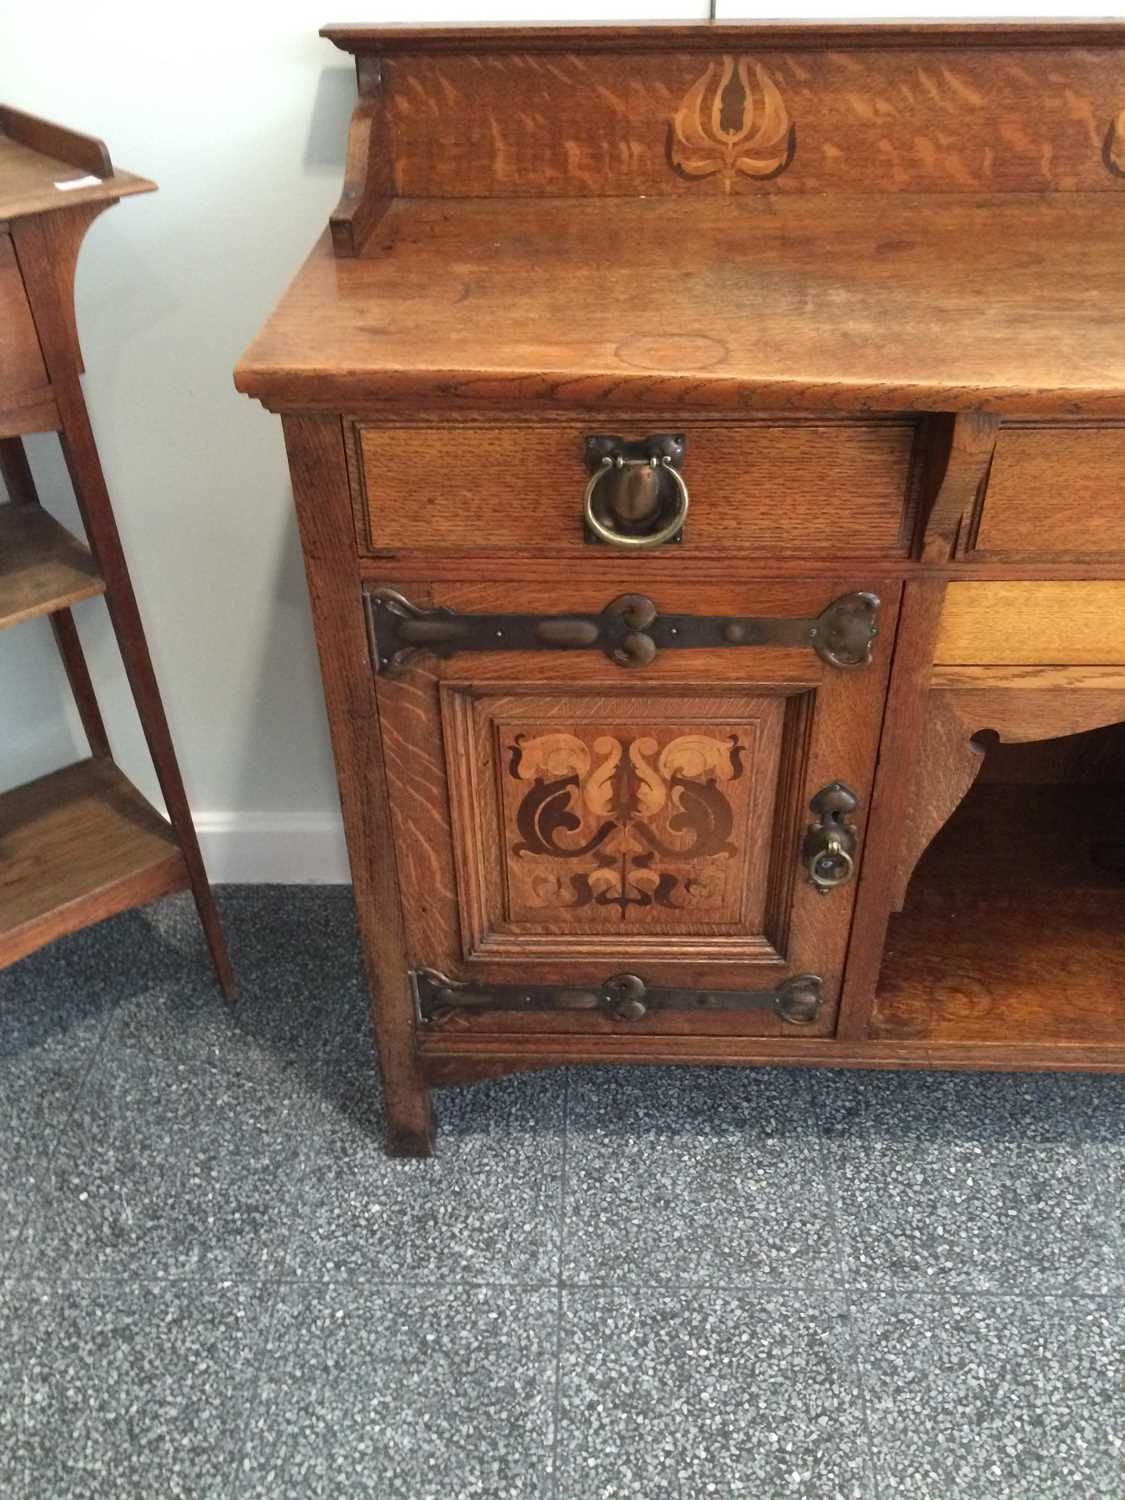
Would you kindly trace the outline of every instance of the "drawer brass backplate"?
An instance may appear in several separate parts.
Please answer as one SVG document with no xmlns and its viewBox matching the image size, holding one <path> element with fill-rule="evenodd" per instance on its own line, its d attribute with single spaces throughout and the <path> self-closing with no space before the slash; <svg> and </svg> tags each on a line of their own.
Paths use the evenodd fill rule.
<svg viewBox="0 0 1125 1500">
<path fill-rule="evenodd" d="M 447 658 L 461 651 L 602 649 L 618 666 L 635 667 L 651 664 L 660 650 L 769 646 L 808 646 L 831 667 L 851 670 L 871 663 L 871 645 L 878 632 L 880 600 L 874 593 L 852 592 L 833 601 L 814 619 L 661 614 L 651 599 L 638 593 L 616 597 L 598 614 L 508 614 L 460 613 L 446 607 L 418 607 L 393 588 L 373 587 L 365 594 L 372 651 L 378 671 L 397 672 L 421 651 Z"/>
</svg>

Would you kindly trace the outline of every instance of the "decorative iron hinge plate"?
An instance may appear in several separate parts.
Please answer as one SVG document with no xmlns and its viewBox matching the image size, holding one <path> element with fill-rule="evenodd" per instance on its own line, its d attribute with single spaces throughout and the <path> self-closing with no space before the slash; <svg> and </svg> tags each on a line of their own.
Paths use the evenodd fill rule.
<svg viewBox="0 0 1125 1500">
<path fill-rule="evenodd" d="M 804 619 L 661 614 L 648 596 L 628 593 L 613 600 L 598 614 L 494 614 L 460 613 L 446 607 L 426 608 L 415 605 L 394 589 L 374 586 L 365 593 L 373 657 L 378 670 L 391 673 L 402 669 L 421 651 L 444 657 L 465 651 L 601 650 L 621 667 L 649 665 L 660 650 L 765 646 L 808 646 L 831 667 L 846 669 L 862 668 L 871 662 L 871 645 L 878 632 L 880 600 L 874 593 L 849 593 L 833 601 L 817 617 Z"/>
<path fill-rule="evenodd" d="M 684 989 L 647 985 L 639 976 L 627 973 L 614 975 L 595 987 L 536 986 L 486 986 L 452 980 L 428 967 L 411 971 L 418 1020 L 429 1024 L 454 1011 L 595 1012 L 623 1021 L 639 1020 L 654 1011 L 734 1011 L 773 1010 L 782 1020 L 794 1024 L 810 1024 L 818 1018 L 823 1004 L 823 980 L 818 976 L 804 973 L 785 980 L 777 989 L 736 991 Z"/>
</svg>

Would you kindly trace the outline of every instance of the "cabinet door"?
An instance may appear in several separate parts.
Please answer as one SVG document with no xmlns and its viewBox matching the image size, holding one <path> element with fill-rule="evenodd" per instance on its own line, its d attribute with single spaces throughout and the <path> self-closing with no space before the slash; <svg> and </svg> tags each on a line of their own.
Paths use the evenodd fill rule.
<svg viewBox="0 0 1125 1500">
<path fill-rule="evenodd" d="M 625 1024 L 657 1033 L 776 1034 L 792 1024 L 813 1035 L 832 1031 L 851 918 L 855 879 L 826 890 L 809 881 L 810 827 L 835 821 L 846 852 L 821 869 L 831 879 L 858 868 L 897 602 L 897 585 L 845 580 L 661 587 L 632 619 L 641 642 L 582 644 L 618 590 L 526 584 L 404 584 L 370 598 L 380 713 L 406 933 L 424 1023 L 495 1031 L 603 1031 Z M 858 629 L 869 665 L 842 667 L 825 637 L 834 629 L 833 601 L 843 598 L 853 645 Z M 854 813 L 813 813 L 816 794 L 842 786 L 855 797 Z M 407 636 L 449 654 L 410 650 L 396 631 L 407 617 Z M 878 594 L 878 609 L 855 600 Z M 525 650 L 535 630 L 548 638 Z"/>
</svg>

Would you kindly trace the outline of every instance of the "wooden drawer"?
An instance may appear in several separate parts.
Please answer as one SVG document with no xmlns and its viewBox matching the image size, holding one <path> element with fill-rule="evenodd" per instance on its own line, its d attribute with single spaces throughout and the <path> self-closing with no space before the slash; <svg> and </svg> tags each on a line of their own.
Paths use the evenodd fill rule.
<svg viewBox="0 0 1125 1500">
<path fill-rule="evenodd" d="M 953 583 L 948 587 L 935 658 L 937 664 L 1117 665 L 1125 663 L 1125 582 L 1115 581 Z"/>
<path fill-rule="evenodd" d="M 511 423 L 351 423 L 348 446 L 360 552 L 376 556 L 405 553 L 520 554 L 567 553 L 591 561 L 618 554 L 614 547 L 586 542 L 582 500 L 589 475 L 583 458 L 586 435 L 607 430 L 633 440 L 654 432 L 683 432 L 687 438 L 683 474 L 692 498 L 681 550 L 703 556 L 899 557 L 907 555 L 915 514 L 912 460 L 917 423 L 913 420 L 678 421 L 667 417 L 622 418 L 608 414 L 602 423 L 597 418 Z"/>
<path fill-rule="evenodd" d="M 48 380 L 10 235 L 0 233 L 0 408 L 15 404 L 15 398 L 22 393 L 45 387 Z"/>
<path fill-rule="evenodd" d="M 1104 427 L 1012 425 L 999 431 L 987 485 L 971 526 L 964 556 L 985 561 L 1095 560 L 1125 558 L 1125 425 Z"/>
</svg>

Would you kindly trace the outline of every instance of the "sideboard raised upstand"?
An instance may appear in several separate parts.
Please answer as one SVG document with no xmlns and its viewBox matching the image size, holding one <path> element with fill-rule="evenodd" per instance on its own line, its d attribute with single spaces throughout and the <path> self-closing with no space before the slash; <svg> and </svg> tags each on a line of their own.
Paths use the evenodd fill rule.
<svg viewBox="0 0 1125 1500">
<path fill-rule="evenodd" d="M 1105 24 L 807 26 L 693 25 L 456 28 L 330 27 L 324 35 L 355 57 L 358 83 L 342 198 L 327 230 L 236 372 L 237 387 L 282 415 L 328 705 L 385 1091 L 388 1150 L 423 1155 L 432 1149 L 430 1090 L 523 1069 L 591 1061 L 1125 1070 L 1125 26 Z"/>
</svg>

